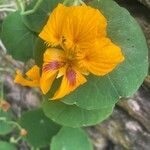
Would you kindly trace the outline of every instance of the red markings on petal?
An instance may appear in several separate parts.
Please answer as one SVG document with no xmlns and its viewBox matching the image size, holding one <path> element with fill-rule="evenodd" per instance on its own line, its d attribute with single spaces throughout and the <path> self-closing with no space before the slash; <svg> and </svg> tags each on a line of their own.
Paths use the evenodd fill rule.
<svg viewBox="0 0 150 150">
<path fill-rule="evenodd" d="M 43 66 L 43 71 L 46 71 L 44 72 L 51 70 L 56 70 L 60 68 L 60 66 L 61 68 L 63 64 L 62 63 L 57 61 L 52 61 L 54 62 L 49 62 L 49 63 Z"/>
<path fill-rule="evenodd" d="M 69 68 L 66 73 L 66 76 L 70 84 L 70 86 L 74 86 L 76 83 L 76 72 L 72 69 Z"/>
</svg>

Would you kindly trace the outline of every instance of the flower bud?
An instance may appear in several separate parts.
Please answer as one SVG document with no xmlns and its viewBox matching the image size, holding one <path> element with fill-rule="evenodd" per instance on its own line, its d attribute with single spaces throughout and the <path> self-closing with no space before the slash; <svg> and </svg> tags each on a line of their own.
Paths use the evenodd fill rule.
<svg viewBox="0 0 150 150">
<path fill-rule="evenodd" d="M 10 105 L 7 101 L 1 100 L 0 101 L 0 109 L 1 107 L 3 111 L 7 112 L 9 110 L 10 106 Z"/>
<path fill-rule="evenodd" d="M 22 136 L 26 136 L 28 134 L 27 130 L 23 129 L 20 130 L 20 135 Z"/>
</svg>

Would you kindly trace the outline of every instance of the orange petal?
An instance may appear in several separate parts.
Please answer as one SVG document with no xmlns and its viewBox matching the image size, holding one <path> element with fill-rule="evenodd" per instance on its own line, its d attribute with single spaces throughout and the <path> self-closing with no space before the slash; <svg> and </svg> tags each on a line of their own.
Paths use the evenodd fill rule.
<svg viewBox="0 0 150 150">
<path fill-rule="evenodd" d="M 105 18 L 101 13 L 100 11 L 91 7 L 84 5 L 80 6 L 75 6 L 69 7 L 68 14 L 67 18 L 65 22 L 65 27 L 63 31 L 66 41 L 64 42 L 66 46 L 66 48 L 70 48 L 75 45 L 77 45 L 81 48 L 85 48 L 88 47 L 93 44 L 93 43 L 97 37 L 104 36 L 106 35 L 106 27 L 107 23 Z"/>
<path fill-rule="evenodd" d="M 39 35 L 39 37 L 43 39 L 45 41 L 50 45 L 52 46 L 56 46 L 60 44 L 62 36 L 62 32 L 63 28 L 64 19 L 66 16 L 67 7 L 63 6 L 62 4 L 58 4 L 58 5 L 50 15 L 50 16 L 47 23 Z"/>
<path fill-rule="evenodd" d="M 63 62 L 65 58 L 65 55 L 63 50 L 54 48 L 50 48 L 46 50 L 44 54 L 44 63 L 47 63 L 55 61 Z"/>
<path fill-rule="evenodd" d="M 42 74 L 40 82 L 40 86 L 43 93 L 44 94 L 46 94 L 50 89 L 54 80 L 56 77 L 58 73 L 58 72 L 62 67 L 64 65 L 63 62 L 65 60 L 64 51 L 59 49 L 54 48 L 50 48 L 46 50 L 44 54 L 44 63 L 43 67 Z"/>
<path fill-rule="evenodd" d="M 67 95 L 74 90 L 79 86 L 83 84 L 87 81 L 85 77 L 83 75 L 76 71 L 72 69 L 69 69 L 63 77 L 60 87 L 56 92 L 54 95 L 55 96 L 51 99 L 54 100 L 59 99 L 65 96 L 66 95 Z"/>
<path fill-rule="evenodd" d="M 67 64 L 65 65 L 64 66 L 60 68 L 58 73 L 57 78 L 59 78 L 64 75 L 68 66 Z"/>
<path fill-rule="evenodd" d="M 35 80 L 35 79 L 39 80 L 40 78 L 40 68 L 36 65 L 35 65 L 26 73 L 27 77 L 28 77 Z"/>
<path fill-rule="evenodd" d="M 103 41 L 98 41 L 93 48 L 93 49 L 85 51 L 84 56 L 79 56 L 79 58 L 82 58 L 80 62 L 80 66 L 87 69 L 90 72 L 96 75 L 101 76 L 102 76 L 110 72 L 120 63 L 124 60 L 124 57 L 122 53 L 120 48 L 116 45 L 112 43 L 109 39 L 105 38 L 104 39 L 100 39 Z"/>
<path fill-rule="evenodd" d="M 50 90 L 50 89 L 54 80 L 55 79 L 57 74 L 57 70 L 50 72 L 43 72 L 40 80 L 40 87 L 44 95 L 45 94 Z"/>
<path fill-rule="evenodd" d="M 17 73 L 15 78 L 14 82 L 22 85 L 22 86 L 37 87 L 39 86 L 39 80 L 41 79 L 38 78 L 40 73 L 38 72 L 39 68 L 34 66 L 34 67 L 30 69 L 27 73 L 27 74 L 30 79 L 25 79 L 20 71 L 18 70 L 15 72 Z M 35 75 L 33 74 L 35 73 Z M 35 72 L 34 71 L 35 69 Z"/>
</svg>

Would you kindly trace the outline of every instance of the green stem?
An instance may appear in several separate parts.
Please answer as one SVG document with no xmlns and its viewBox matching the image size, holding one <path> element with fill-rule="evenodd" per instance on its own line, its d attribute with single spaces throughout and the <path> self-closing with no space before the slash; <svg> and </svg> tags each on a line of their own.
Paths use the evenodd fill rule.
<svg viewBox="0 0 150 150">
<path fill-rule="evenodd" d="M 1 10 L 0 8 L 0 12 L 15 12 L 17 10 L 10 8 L 2 8 Z"/>
<path fill-rule="evenodd" d="M 39 7 L 43 1 L 44 0 L 38 0 L 33 9 L 26 11 L 25 11 L 20 14 L 25 15 L 29 15 L 34 13 Z"/>
<path fill-rule="evenodd" d="M 18 143 L 22 138 L 22 136 L 19 136 L 16 140 L 15 138 L 15 142 Z"/>
<path fill-rule="evenodd" d="M 70 1 L 71 0 L 64 0 L 63 5 L 67 5 Z"/>
<path fill-rule="evenodd" d="M 85 5 L 84 1 L 80 0 L 79 1 L 80 4 Z"/>
<path fill-rule="evenodd" d="M 2 81 L 0 81 L 0 100 L 3 100 L 4 98 L 4 86 Z"/>
<path fill-rule="evenodd" d="M 10 139 L 10 143 L 17 144 L 22 138 L 20 135 L 19 137 L 15 139 L 16 138 L 12 137 Z"/>
<path fill-rule="evenodd" d="M 8 124 L 15 125 L 20 131 L 22 128 L 17 122 L 11 121 L 7 121 Z"/>
<path fill-rule="evenodd" d="M 21 13 L 25 11 L 25 1 L 23 0 L 16 0 L 16 3 L 19 10 L 21 10 Z"/>
<path fill-rule="evenodd" d="M 0 117 L 0 121 L 7 121 L 5 117 Z M 2 113 L 2 109 L 0 109 L 1 111 Z"/>
<path fill-rule="evenodd" d="M 0 8 L 10 8 L 14 6 L 15 5 L 9 4 L 3 4 L 5 5 L 0 5 Z"/>
<path fill-rule="evenodd" d="M 40 150 L 40 148 L 37 148 L 31 147 L 31 150 Z"/>
<path fill-rule="evenodd" d="M 34 150 L 34 147 L 31 147 L 31 150 Z"/>
<path fill-rule="evenodd" d="M 70 4 L 74 6 L 77 6 L 81 4 L 86 4 L 81 0 L 64 0 L 63 4 L 65 5 Z"/>
<path fill-rule="evenodd" d="M 20 131 L 22 128 L 18 123 L 13 121 L 9 121 L 4 117 L 0 117 L 0 121 L 1 121 L 8 122 L 6 123 L 16 126 Z"/>
</svg>

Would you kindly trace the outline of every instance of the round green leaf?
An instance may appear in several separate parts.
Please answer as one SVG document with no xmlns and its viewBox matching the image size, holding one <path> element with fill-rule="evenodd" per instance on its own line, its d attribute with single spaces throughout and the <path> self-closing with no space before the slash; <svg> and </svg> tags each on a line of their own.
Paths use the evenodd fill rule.
<svg viewBox="0 0 150 150">
<path fill-rule="evenodd" d="M 67 105 L 59 101 L 53 101 L 45 100 L 43 103 L 42 107 L 44 112 L 46 116 L 53 120 L 55 122 L 63 126 L 73 127 L 77 127 L 86 126 L 94 125 L 101 122 L 105 119 L 112 113 L 114 105 L 108 106 L 108 107 L 97 110 L 86 110 L 76 106 L 77 105 Z"/>
<path fill-rule="evenodd" d="M 146 41 L 143 33 L 140 27 L 133 17 L 130 14 L 127 10 L 121 7 L 115 2 L 111 0 L 107 1 L 103 0 L 101 0 L 98 2 L 95 0 L 92 4 L 92 5 L 101 10 L 108 20 L 108 35 L 112 40 L 115 43 L 121 47 L 124 55 L 125 59 L 124 63 L 113 72 L 110 75 L 110 77 L 114 86 L 117 90 L 120 96 L 124 97 L 131 96 L 139 87 L 142 83 L 148 71 L 148 49 Z M 110 6 L 112 7 L 107 7 Z"/>
<path fill-rule="evenodd" d="M 27 15 L 23 15 L 23 20 L 27 27 L 31 30 L 36 32 L 40 32 L 46 23 L 48 19 L 48 17 L 51 12 L 57 5 L 57 4 L 61 2 L 63 0 L 43 0 L 40 4 L 38 8 L 31 14 Z M 27 6 L 26 10 L 32 10 L 37 2 L 37 0 L 33 0 L 33 2 L 31 2 L 31 4 Z"/>
<path fill-rule="evenodd" d="M 51 121 L 50 119 L 46 117 L 41 109 L 37 109 L 37 110 L 30 111 L 26 113 L 21 117 L 20 121 L 19 121 L 22 127 L 27 130 L 28 133 L 26 137 L 25 136 L 25 140 L 29 143 L 34 147 L 42 147 L 47 146 L 50 142 L 51 138 L 59 131 L 60 127 L 60 126 Z"/>
<path fill-rule="evenodd" d="M 16 147 L 12 144 L 7 142 L 1 141 L 0 142 L 0 150 L 17 150 Z"/>
<path fill-rule="evenodd" d="M 1 109 L 0 110 L 0 135 L 4 135 L 9 133 L 13 130 L 14 126 L 14 125 L 11 124 L 8 122 L 12 120 L 12 116 L 10 112 L 6 112 Z"/>
<path fill-rule="evenodd" d="M 89 4 L 100 10 L 108 20 L 108 35 L 111 40 L 119 46 L 120 46 L 125 57 L 125 61 L 117 67 L 114 71 L 107 75 L 103 77 L 99 77 L 89 76 L 87 83 L 79 88 L 78 89 L 62 99 L 64 103 L 69 104 L 75 104 L 78 106 L 88 110 L 93 109 L 99 109 L 105 107 L 110 104 L 115 103 L 119 98 L 131 96 L 139 87 L 142 83 L 148 71 L 148 51 L 146 42 L 143 33 L 141 29 L 137 23 L 127 10 L 121 7 L 115 2 L 111 0 L 95 0 Z"/>
<path fill-rule="evenodd" d="M 2 37 L 1 37 L 3 42 L 7 49 L 8 53 L 12 55 L 15 59 L 23 61 L 27 61 L 28 59 L 33 58 L 33 48 L 36 37 L 34 33 L 33 33 L 26 27 L 22 21 L 21 17 L 19 12 L 17 11 L 18 12 L 14 12 L 7 16 L 3 23 L 2 30 Z"/>
<path fill-rule="evenodd" d="M 93 148 L 91 143 L 86 133 L 82 129 L 78 128 L 71 128 L 63 127 L 56 136 L 53 137 L 51 145 L 51 150 L 78 150 L 76 149 L 81 150 L 92 150 Z"/>
<path fill-rule="evenodd" d="M 87 83 L 78 88 L 70 94 L 66 96 L 63 98 L 62 99 L 63 102 L 70 105 L 76 104 L 78 106 L 84 109 L 90 110 L 95 109 L 101 109 L 106 108 L 115 104 L 119 98 L 119 95 L 116 90 L 113 86 L 113 85 L 110 79 L 109 75 L 107 75 L 103 77 L 91 76 L 87 77 Z"/>
</svg>

